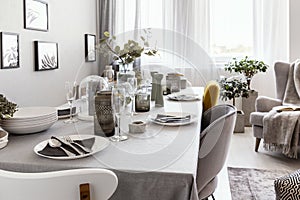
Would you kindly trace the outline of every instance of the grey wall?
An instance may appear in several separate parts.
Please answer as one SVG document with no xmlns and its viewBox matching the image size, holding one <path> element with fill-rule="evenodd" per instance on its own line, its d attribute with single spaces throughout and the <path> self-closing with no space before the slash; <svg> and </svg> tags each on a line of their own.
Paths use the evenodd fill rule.
<svg viewBox="0 0 300 200">
<path fill-rule="evenodd" d="M 84 52 L 84 33 L 96 34 L 96 0 L 48 0 L 49 6 L 49 32 L 44 32 L 24 29 L 23 18 L 23 0 L 0 0 L 0 31 L 20 33 L 20 68 L 14 69 L 5 69 L 0 70 L 0 93 L 2 93 L 20 106 L 36 106 L 40 105 L 51 106 L 57 106 L 66 102 L 65 97 L 64 84 L 66 80 L 73 81 L 77 72 L 80 68 L 78 83 L 84 77 L 90 74 L 98 74 L 97 62 L 85 63 Z M 34 72 L 34 54 L 33 41 L 35 40 L 58 42 L 59 62 L 59 69 L 47 71 Z"/>
</svg>

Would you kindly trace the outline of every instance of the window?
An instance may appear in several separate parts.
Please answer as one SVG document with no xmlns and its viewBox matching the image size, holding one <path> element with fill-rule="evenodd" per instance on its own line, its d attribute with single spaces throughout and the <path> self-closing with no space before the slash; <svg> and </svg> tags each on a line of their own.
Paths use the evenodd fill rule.
<svg viewBox="0 0 300 200">
<path fill-rule="evenodd" d="M 210 45 L 211 55 L 216 58 L 216 62 L 224 62 L 228 60 L 228 58 L 247 55 L 251 56 L 253 53 L 253 4 L 252 0 L 211 0 L 210 3 Z"/>
</svg>

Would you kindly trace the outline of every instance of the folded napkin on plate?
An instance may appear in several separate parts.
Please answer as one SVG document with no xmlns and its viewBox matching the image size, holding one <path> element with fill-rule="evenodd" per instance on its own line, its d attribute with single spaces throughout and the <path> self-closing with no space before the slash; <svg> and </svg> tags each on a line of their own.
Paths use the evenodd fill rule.
<svg viewBox="0 0 300 200">
<path fill-rule="evenodd" d="M 169 96 L 169 99 L 177 101 L 191 101 L 200 100 L 200 97 L 196 95 L 187 95 L 181 94 L 183 95 L 173 95 Z"/>
<path fill-rule="evenodd" d="M 191 117 L 191 115 L 178 116 L 163 114 L 157 114 L 156 118 L 154 120 L 158 122 L 167 123 L 185 122 L 186 122 L 190 121 Z"/>
<path fill-rule="evenodd" d="M 67 156 L 65 152 L 59 147 L 51 147 L 48 142 L 46 146 L 44 146 L 46 147 L 37 153 L 39 153 L 48 156 L 52 156 L 63 157 Z M 92 149 L 93 145 L 94 145 L 95 139 L 93 136 L 92 138 L 90 138 L 82 140 L 72 140 L 75 142 L 90 149 Z M 78 155 L 78 154 L 70 145 L 63 143 L 62 142 L 62 147 L 68 150 L 76 155 Z M 76 145 L 72 145 L 75 147 L 76 149 Z M 79 147 L 78 149 L 80 150 Z"/>
</svg>

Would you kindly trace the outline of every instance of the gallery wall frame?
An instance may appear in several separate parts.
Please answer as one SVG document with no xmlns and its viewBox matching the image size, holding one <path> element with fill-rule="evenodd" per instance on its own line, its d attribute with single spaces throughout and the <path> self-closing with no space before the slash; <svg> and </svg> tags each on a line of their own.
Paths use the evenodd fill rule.
<svg viewBox="0 0 300 200">
<path fill-rule="evenodd" d="M 48 3 L 44 1 L 40 0 L 24 0 L 24 28 L 26 29 L 42 31 L 48 31 L 49 27 L 48 10 Z"/>
<path fill-rule="evenodd" d="M 20 67 L 19 46 L 19 34 L 16 33 L 2 32 L 0 34 L 0 49 L 1 57 L 0 55 L 1 65 L 1 69 L 5 69 L 18 68 Z"/>
<path fill-rule="evenodd" d="M 40 41 L 34 41 L 34 46 L 35 66 L 35 71 L 41 71 L 58 69 L 59 64 L 58 59 L 58 43 L 54 42 Z"/>
<path fill-rule="evenodd" d="M 85 58 L 86 62 L 92 62 L 96 61 L 96 35 L 92 34 L 85 34 Z"/>
</svg>

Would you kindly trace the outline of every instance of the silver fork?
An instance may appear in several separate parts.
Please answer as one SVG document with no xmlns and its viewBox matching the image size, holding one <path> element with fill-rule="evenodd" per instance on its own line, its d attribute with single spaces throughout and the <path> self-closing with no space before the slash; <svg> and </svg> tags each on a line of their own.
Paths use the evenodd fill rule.
<svg viewBox="0 0 300 200">
<path fill-rule="evenodd" d="M 81 145 L 81 144 L 78 143 L 73 141 L 73 139 L 69 136 L 65 136 L 65 138 L 64 136 L 65 140 L 71 144 L 76 145 L 80 148 L 87 153 L 91 153 L 92 151 L 92 150 L 86 147 Z"/>
</svg>

